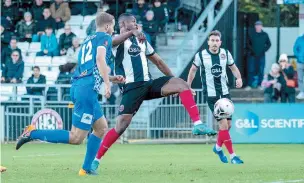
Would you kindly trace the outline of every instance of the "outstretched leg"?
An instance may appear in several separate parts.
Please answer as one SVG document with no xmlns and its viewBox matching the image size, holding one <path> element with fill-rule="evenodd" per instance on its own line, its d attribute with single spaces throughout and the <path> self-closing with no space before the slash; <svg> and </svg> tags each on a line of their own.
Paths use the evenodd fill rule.
<svg viewBox="0 0 304 183">
<path fill-rule="evenodd" d="M 194 124 L 193 134 L 198 135 L 216 135 L 215 131 L 211 129 L 206 127 L 206 126 L 200 119 L 200 113 L 196 103 L 193 97 L 192 92 L 188 84 L 183 80 L 179 78 L 171 78 L 162 88 L 162 95 L 165 96 L 176 94 L 179 94 L 181 101 L 188 113 L 190 117 Z"/>
<path fill-rule="evenodd" d="M 95 159 L 92 165 L 92 170 L 97 170 L 100 160 L 105 154 L 108 150 L 117 140 L 124 132 L 128 127 L 131 122 L 133 115 L 129 114 L 125 114 L 118 116 L 117 121 L 115 128 L 112 128 L 105 136 L 100 146 Z"/>
</svg>

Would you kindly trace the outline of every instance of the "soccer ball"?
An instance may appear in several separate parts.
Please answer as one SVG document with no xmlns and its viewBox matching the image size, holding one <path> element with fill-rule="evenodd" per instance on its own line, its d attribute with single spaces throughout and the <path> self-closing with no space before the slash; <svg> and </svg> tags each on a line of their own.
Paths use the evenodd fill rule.
<svg viewBox="0 0 304 183">
<path fill-rule="evenodd" d="M 221 119 L 225 119 L 231 117 L 234 112 L 234 105 L 232 101 L 226 98 L 222 98 L 220 99 L 215 103 L 214 108 L 214 116 L 217 118 Z"/>
</svg>

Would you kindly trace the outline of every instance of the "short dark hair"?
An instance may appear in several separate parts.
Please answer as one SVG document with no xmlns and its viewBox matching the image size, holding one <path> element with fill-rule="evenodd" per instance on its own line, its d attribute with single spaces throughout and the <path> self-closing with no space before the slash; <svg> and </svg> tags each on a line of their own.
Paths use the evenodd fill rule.
<svg viewBox="0 0 304 183">
<path fill-rule="evenodd" d="M 118 19 L 118 22 L 124 21 L 126 18 L 135 17 L 133 14 L 129 13 L 124 13 L 120 15 Z"/>
<path fill-rule="evenodd" d="M 220 31 L 216 30 L 212 31 L 211 31 L 208 36 L 208 41 L 210 37 L 213 36 L 219 36 L 221 40 L 221 35 Z"/>
<path fill-rule="evenodd" d="M 45 29 L 45 30 L 49 29 L 53 29 L 52 30 L 54 29 L 50 26 L 46 26 Z"/>
<path fill-rule="evenodd" d="M 10 41 L 14 40 L 18 41 L 16 36 L 12 36 L 10 40 Z"/>
<path fill-rule="evenodd" d="M 38 69 L 40 72 L 40 67 L 39 66 L 35 66 L 34 65 L 33 70 L 36 69 Z"/>
<path fill-rule="evenodd" d="M 101 27 L 105 25 L 106 24 L 112 23 L 114 19 L 114 16 L 108 13 L 102 12 L 101 13 L 97 13 L 99 14 L 97 15 L 95 21 L 96 27 Z"/>
</svg>

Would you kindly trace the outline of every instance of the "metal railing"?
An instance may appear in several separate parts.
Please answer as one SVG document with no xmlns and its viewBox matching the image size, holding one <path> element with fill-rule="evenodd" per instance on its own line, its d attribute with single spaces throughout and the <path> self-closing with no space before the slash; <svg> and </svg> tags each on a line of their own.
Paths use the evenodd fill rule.
<svg viewBox="0 0 304 183">
<path fill-rule="evenodd" d="M 154 110 L 149 113 L 139 113 L 135 115 L 130 126 L 121 138 L 122 143 L 135 142 L 141 142 L 145 143 L 154 142 L 158 143 L 163 142 L 174 142 L 183 143 L 209 141 L 209 138 L 204 136 L 193 136 L 191 132 L 193 125 L 189 116 L 183 106 L 178 99 L 171 96 L 167 98 L 160 104 L 150 103 L 141 106 L 140 110 L 145 111 L 152 111 L 149 109 L 153 108 Z M 71 107 L 70 102 L 58 102 L 55 101 L 51 102 L 46 102 L 44 106 L 40 105 L 40 103 L 31 102 L 19 104 L 12 104 L 10 103 L 4 106 L 4 121 L 0 123 L 4 123 L 4 142 L 14 141 L 19 137 L 22 132 L 23 128 L 30 124 L 34 113 L 44 108 L 53 109 L 60 115 L 63 121 L 63 129 L 70 130 L 72 123 L 72 113 L 73 109 Z M 101 105 L 105 116 L 106 116 L 110 128 L 114 127 L 116 123 L 116 119 L 118 112 L 119 105 Z M 197 99 L 202 121 L 208 122 L 208 126 L 213 126 L 212 119 L 208 107 L 201 99 Z M 152 105 L 158 105 L 156 107 Z"/>
<path fill-rule="evenodd" d="M 8 83 L 10 84 L 1 84 L 1 88 L 0 86 L 1 91 L 0 95 L 2 96 L 6 96 L 10 97 L 10 99 L 14 101 L 17 100 L 17 97 L 28 98 L 34 98 L 39 99 L 46 100 L 47 94 L 48 89 L 52 87 L 56 89 L 58 93 L 57 94 L 57 101 L 62 101 L 62 90 L 68 88 L 72 87 L 71 86 L 70 84 L 24 84 L 22 83 L 18 84 L 14 84 Z M 23 95 L 18 94 L 18 87 L 26 87 L 45 88 L 45 89 L 42 96 L 33 95 L 21 94 Z M 13 88 L 8 90 L 8 91 L 4 91 L 8 88 L 6 87 L 10 87 Z M 11 93 L 10 91 L 11 90 Z"/>
</svg>

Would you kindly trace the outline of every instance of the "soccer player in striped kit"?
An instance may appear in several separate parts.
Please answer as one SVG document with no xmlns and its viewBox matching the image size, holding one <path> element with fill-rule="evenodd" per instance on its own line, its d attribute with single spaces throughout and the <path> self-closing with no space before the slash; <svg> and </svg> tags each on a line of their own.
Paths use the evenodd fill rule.
<svg viewBox="0 0 304 183">
<path fill-rule="evenodd" d="M 123 94 L 121 104 L 119 108 L 119 114 L 117 121 L 116 127 L 110 130 L 105 136 L 95 159 L 92 165 L 92 170 L 96 170 L 98 168 L 100 159 L 107 151 L 111 146 L 123 133 L 126 130 L 135 114 L 144 100 L 149 100 L 171 95 L 179 94 L 181 101 L 188 113 L 194 124 L 193 135 L 216 135 L 215 131 L 207 127 L 200 119 L 199 110 L 193 98 L 191 90 L 188 84 L 182 79 L 174 77 L 171 71 L 168 67 L 147 41 L 143 41 L 143 42 L 134 36 L 126 36 L 124 41 L 122 40 L 121 44 L 113 50 L 115 57 L 115 74 L 124 76 L 126 82 L 121 87 Z M 118 20 L 120 28 L 120 35 L 127 34 L 126 32 L 137 28 L 136 18 L 131 14 L 124 13 L 120 16 Z M 154 79 L 152 79 L 148 69 L 148 59 L 157 66 L 160 71 L 167 76 Z M 115 38 L 113 38 L 114 43 Z"/>
<path fill-rule="evenodd" d="M 200 75 L 203 86 L 204 93 L 207 98 L 207 102 L 210 109 L 214 114 L 214 106 L 217 101 L 221 98 L 226 98 L 230 100 L 229 89 L 227 85 L 228 79 L 227 80 L 226 66 L 228 65 L 236 79 L 236 88 L 241 88 L 243 84 L 242 81 L 241 75 L 238 68 L 237 68 L 231 55 L 228 50 L 221 48 L 221 33 L 218 31 L 212 31 L 208 37 L 208 44 L 209 48 L 198 52 L 195 56 L 192 67 L 190 69 L 187 81 L 190 87 L 198 69 L 200 69 Z M 222 145 L 225 145 L 230 155 L 231 163 L 234 164 L 242 164 L 243 162 L 235 153 L 233 149 L 231 138 L 229 132 L 231 125 L 231 117 L 223 118 L 217 116 L 215 117 L 219 124 L 219 131 L 216 145 L 214 146 L 213 151 L 219 156 L 220 160 L 224 163 L 228 163 L 227 157 L 225 155 L 222 150 Z"/>
</svg>

